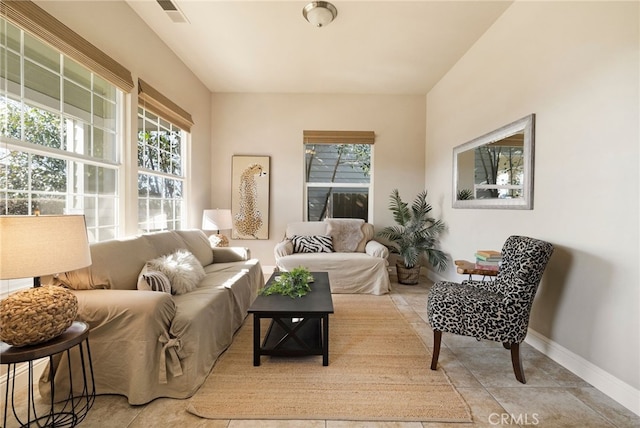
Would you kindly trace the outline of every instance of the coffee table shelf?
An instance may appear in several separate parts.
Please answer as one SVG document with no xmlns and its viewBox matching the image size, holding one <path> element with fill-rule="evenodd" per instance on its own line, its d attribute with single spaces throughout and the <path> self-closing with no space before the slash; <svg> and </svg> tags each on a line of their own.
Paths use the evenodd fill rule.
<svg viewBox="0 0 640 428">
<path fill-rule="evenodd" d="M 262 345 L 262 349 L 261 353 L 264 355 L 287 356 L 310 355 L 322 355 L 322 325 L 320 318 L 305 318 L 303 319 L 281 318 L 276 320 L 272 320 Z M 277 320 L 285 324 L 287 328 L 285 329 Z M 290 336 L 290 331 L 295 331 L 295 336 Z"/>
</svg>

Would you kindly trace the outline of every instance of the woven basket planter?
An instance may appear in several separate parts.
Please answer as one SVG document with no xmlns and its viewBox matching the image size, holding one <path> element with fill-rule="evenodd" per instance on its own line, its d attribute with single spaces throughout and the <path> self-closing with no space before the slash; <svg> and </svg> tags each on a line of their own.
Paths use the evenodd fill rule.
<svg viewBox="0 0 640 428">
<path fill-rule="evenodd" d="M 398 282 L 402 284 L 409 285 L 415 285 L 419 283 L 420 264 L 412 268 L 407 268 L 403 265 L 399 263 L 396 263 Z"/>
<path fill-rule="evenodd" d="M 72 292 L 64 288 L 56 286 L 43 286 L 36 288 L 32 288 L 14 293 L 0 302 L 0 340 L 10 345 L 18 347 L 22 346 L 33 345 L 44 342 L 56 337 L 65 331 L 72 324 L 76 317 L 78 308 L 77 298 Z"/>
</svg>

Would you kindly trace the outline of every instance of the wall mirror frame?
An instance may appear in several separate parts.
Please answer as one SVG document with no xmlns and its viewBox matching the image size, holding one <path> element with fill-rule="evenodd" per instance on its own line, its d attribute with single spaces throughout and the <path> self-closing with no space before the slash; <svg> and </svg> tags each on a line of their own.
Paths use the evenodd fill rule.
<svg viewBox="0 0 640 428">
<path fill-rule="evenodd" d="M 521 209 L 528 210 L 533 209 L 535 114 L 531 114 L 518 120 L 454 148 L 453 153 L 453 208 Z"/>
</svg>

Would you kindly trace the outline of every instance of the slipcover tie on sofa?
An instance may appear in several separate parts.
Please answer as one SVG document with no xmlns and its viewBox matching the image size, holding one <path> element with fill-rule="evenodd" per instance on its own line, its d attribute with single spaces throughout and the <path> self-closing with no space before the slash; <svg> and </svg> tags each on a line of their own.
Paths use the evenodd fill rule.
<svg viewBox="0 0 640 428">
<path fill-rule="evenodd" d="M 170 337 L 166 331 L 159 338 L 159 342 L 163 344 L 163 347 L 160 355 L 159 372 L 159 383 L 163 384 L 167 384 L 167 364 L 170 364 L 169 368 L 169 372 L 175 377 L 179 376 L 183 374 L 180 362 L 179 353 L 181 349 L 181 343 L 179 339 Z M 167 354 L 169 357 L 169 361 L 167 361 Z"/>
</svg>

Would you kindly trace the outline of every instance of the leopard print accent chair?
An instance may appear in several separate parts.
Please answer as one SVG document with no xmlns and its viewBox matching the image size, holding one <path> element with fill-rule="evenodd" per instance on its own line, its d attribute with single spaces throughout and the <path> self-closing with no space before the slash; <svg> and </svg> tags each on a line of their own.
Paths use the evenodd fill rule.
<svg viewBox="0 0 640 428">
<path fill-rule="evenodd" d="M 523 236 L 509 236 L 502 249 L 502 263 L 496 279 L 489 282 L 468 280 L 458 283 L 444 281 L 435 283 L 429 291 L 427 307 L 429 322 L 434 332 L 434 349 L 431 369 L 436 370 L 442 332 L 502 342 L 505 348 L 510 349 L 515 376 L 522 383 L 526 383 L 519 353 L 519 344 L 525 339 L 531 309 L 536 292 L 547 263 L 553 252 L 553 246 L 547 242 Z"/>
</svg>

